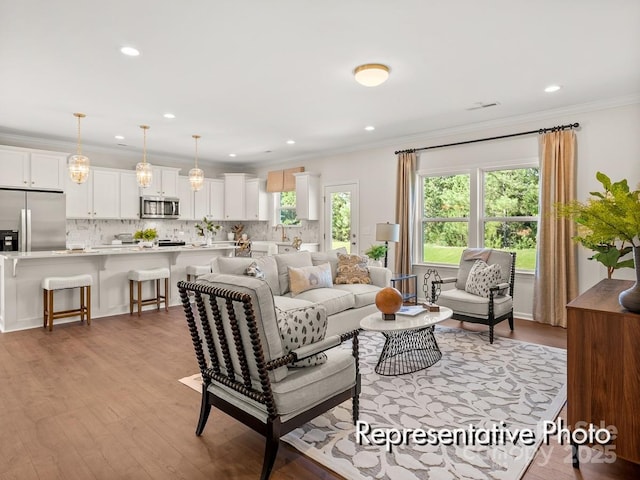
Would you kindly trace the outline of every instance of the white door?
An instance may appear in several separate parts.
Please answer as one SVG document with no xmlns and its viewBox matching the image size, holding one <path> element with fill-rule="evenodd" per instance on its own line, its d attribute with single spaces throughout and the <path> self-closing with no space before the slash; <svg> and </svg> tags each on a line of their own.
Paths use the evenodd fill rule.
<svg viewBox="0 0 640 480">
<path fill-rule="evenodd" d="M 127 219 L 139 219 L 140 195 L 135 172 L 120 172 L 120 218 Z"/>
<path fill-rule="evenodd" d="M 65 190 L 66 196 L 66 218 L 93 218 L 93 201 L 92 187 L 93 183 L 92 178 L 81 184 L 77 184 L 67 177 Z"/>
<path fill-rule="evenodd" d="M 32 153 L 30 164 L 30 185 L 32 188 L 64 190 L 64 177 L 60 171 L 64 169 L 65 161 L 65 156 L 48 154 Z"/>
<path fill-rule="evenodd" d="M 3 173 L 0 176 L 0 185 L 10 187 L 27 188 L 31 186 L 28 183 L 28 176 L 24 173 L 28 173 L 29 161 L 29 156 L 28 152 L 4 150 L 0 152 L 0 171 Z"/>
<path fill-rule="evenodd" d="M 93 175 L 93 190 L 92 194 L 93 202 L 93 218 L 100 219 L 106 218 L 113 219 L 119 218 L 120 209 L 119 208 L 120 197 L 119 193 L 120 181 L 119 172 L 114 170 L 102 170 L 94 169 L 91 175 Z"/>
<path fill-rule="evenodd" d="M 328 185 L 324 187 L 325 220 L 324 237 L 325 249 L 328 250 L 345 247 L 349 253 L 355 254 L 359 253 L 359 233 L 358 228 L 359 224 L 358 219 L 359 214 L 358 197 L 358 187 L 357 183 L 348 183 L 350 184 L 332 185 Z"/>
</svg>

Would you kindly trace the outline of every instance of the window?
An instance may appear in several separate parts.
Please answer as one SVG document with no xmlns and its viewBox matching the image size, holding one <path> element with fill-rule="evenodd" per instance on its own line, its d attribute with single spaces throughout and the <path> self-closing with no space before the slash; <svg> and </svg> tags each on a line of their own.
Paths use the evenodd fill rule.
<svg viewBox="0 0 640 480">
<path fill-rule="evenodd" d="M 517 252 L 516 267 L 522 270 L 535 270 L 538 215 L 539 169 L 532 166 L 521 166 L 513 168 L 477 169 L 463 173 L 455 173 L 421 177 L 423 206 L 422 227 L 422 261 L 429 263 L 458 264 L 463 249 L 467 247 L 481 247 L 513 250 Z"/>
<path fill-rule="evenodd" d="M 291 225 L 297 225 L 300 223 L 296 215 L 296 195 L 295 191 L 275 193 L 276 219 L 276 224 Z"/>
</svg>

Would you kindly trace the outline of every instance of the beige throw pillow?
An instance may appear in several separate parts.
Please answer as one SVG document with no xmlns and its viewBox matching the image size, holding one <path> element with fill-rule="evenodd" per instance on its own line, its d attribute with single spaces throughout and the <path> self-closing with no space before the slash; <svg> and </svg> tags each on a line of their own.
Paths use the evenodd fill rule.
<svg viewBox="0 0 640 480">
<path fill-rule="evenodd" d="M 322 265 L 298 268 L 294 267 L 288 267 L 290 285 L 289 288 L 293 295 L 297 295 L 305 291 L 317 288 L 331 288 L 333 285 L 331 274 L 331 268 L 329 262 Z"/>
<path fill-rule="evenodd" d="M 366 255 L 362 256 L 353 254 L 344 254 L 338 253 L 338 262 L 337 273 L 335 283 L 338 284 L 372 284 L 367 266 L 368 258 Z"/>
</svg>

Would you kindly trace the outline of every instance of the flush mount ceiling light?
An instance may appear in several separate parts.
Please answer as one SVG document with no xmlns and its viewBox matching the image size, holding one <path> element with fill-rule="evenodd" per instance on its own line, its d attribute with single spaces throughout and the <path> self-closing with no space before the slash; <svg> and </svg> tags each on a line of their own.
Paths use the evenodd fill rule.
<svg viewBox="0 0 640 480">
<path fill-rule="evenodd" d="M 118 140 L 124 140 L 125 138 L 124 136 L 120 135 L 115 135 L 115 137 L 114 138 Z"/>
<path fill-rule="evenodd" d="M 236 157 L 237 155 L 235 153 L 231 153 L 230 152 L 229 157 Z"/>
<path fill-rule="evenodd" d="M 121 53 L 128 56 L 139 56 L 140 52 L 136 49 L 132 47 L 127 46 L 120 48 Z"/>
<path fill-rule="evenodd" d="M 204 183 L 204 174 L 202 169 L 198 168 L 198 139 L 201 138 L 199 135 L 191 135 L 195 140 L 195 166 L 189 172 L 189 180 L 193 191 L 199 191 L 202 187 Z"/>
<path fill-rule="evenodd" d="M 89 168 L 90 163 L 88 157 L 82 155 L 81 148 L 81 135 L 80 122 L 86 115 L 82 113 L 76 113 L 72 114 L 77 118 L 77 153 L 69 157 L 68 168 L 70 177 L 75 183 L 80 184 L 84 183 L 88 178 L 90 169 Z"/>
<path fill-rule="evenodd" d="M 296 143 L 294 140 L 290 139 L 286 141 L 287 144 L 292 145 Z"/>
<path fill-rule="evenodd" d="M 175 119 L 175 115 L 171 113 L 166 113 L 162 116 L 164 116 L 164 118 L 171 119 Z"/>
<path fill-rule="evenodd" d="M 549 85 L 543 90 L 547 93 L 552 93 L 557 91 L 561 89 L 562 87 L 559 85 Z"/>
<path fill-rule="evenodd" d="M 355 68 L 353 73 L 357 82 L 364 86 L 371 87 L 377 86 L 383 83 L 388 79 L 390 70 L 388 66 L 381 64 L 364 64 Z"/>
<path fill-rule="evenodd" d="M 364 129 L 367 131 L 374 131 L 375 129 L 375 127 L 373 126 L 366 126 Z"/>
<path fill-rule="evenodd" d="M 143 129 L 143 161 L 136 165 L 136 177 L 138 185 L 143 188 L 147 188 L 151 184 L 152 178 L 152 166 L 147 162 L 146 157 L 146 132 L 150 127 L 147 125 L 141 125 L 140 128 Z"/>
</svg>

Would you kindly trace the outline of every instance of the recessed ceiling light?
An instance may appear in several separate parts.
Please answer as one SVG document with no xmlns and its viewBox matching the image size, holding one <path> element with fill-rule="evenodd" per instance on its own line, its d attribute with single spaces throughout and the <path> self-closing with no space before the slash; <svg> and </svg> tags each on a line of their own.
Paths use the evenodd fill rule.
<svg viewBox="0 0 640 480">
<path fill-rule="evenodd" d="M 128 56 L 139 56 L 140 54 L 139 50 L 135 48 L 126 46 L 120 49 L 121 53 Z"/>
<path fill-rule="evenodd" d="M 561 89 L 562 87 L 558 85 L 549 85 L 543 90 L 547 93 L 550 93 L 555 92 Z"/>
<path fill-rule="evenodd" d="M 366 126 L 364 129 L 367 131 L 374 131 L 375 129 L 375 127 L 373 126 Z"/>
<path fill-rule="evenodd" d="M 237 155 L 235 153 L 231 153 L 230 152 L 229 157 L 236 157 Z"/>
<path fill-rule="evenodd" d="M 124 140 L 125 138 L 124 136 L 120 135 L 115 135 L 115 137 L 114 138 L 118 140 Z"/>
<path fill-rule="evenodd" d="M 175 115 L 171 113 L 166 113 L 162 116 L 164 116 L 164 118 L 170 119 L 174 119 L 175 117 Z"/>
<path fill-rule="evenodd" d="M 353 73 L 357 82 L 364 86 L 371 87 L 377 86 L 383 83 L 388 79 L 390 70 L 388 66 L 381 64 L 364 64 L 355 68 Z"/>
<path fill-rule="evenodd" d="M 286 143 L 290 145 L 292 145 L 296 143 L 294 140 L 290 139 L 291 140 L 287 140 Z"/>
</svg>

